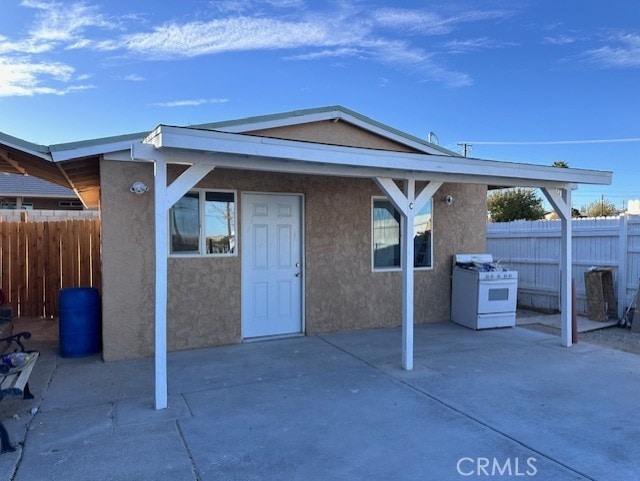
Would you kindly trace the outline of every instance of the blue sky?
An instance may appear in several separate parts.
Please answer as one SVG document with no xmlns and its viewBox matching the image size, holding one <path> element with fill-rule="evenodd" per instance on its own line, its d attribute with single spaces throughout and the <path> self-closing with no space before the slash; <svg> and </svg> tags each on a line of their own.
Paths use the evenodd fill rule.
<svg viewBox="0 0 640 481">
<path fill-rule="evenodd" d="M 442 146 L 458 151 L 460 142 L 470 142 L 472 157 L 544 164 L 562 160 L 577 168 L 612 170 L 615 174 L 612 187 L 581 187 L 573 196 L 577 208 L 603 196 L 619 206 L 640 196 L 640 9 L 637 0 L 526 1 L 476 0 L 449 2 L 408 1 L 202 0 L 163 1 L 123 0 L 97 1 L 2 0 L 0 7 L 0 131 L 37 143 L 49 144 L 150 130 L 160 123 L 185 125 L 338 104 L 425 139 L 432 130 Z"/>
</svg>

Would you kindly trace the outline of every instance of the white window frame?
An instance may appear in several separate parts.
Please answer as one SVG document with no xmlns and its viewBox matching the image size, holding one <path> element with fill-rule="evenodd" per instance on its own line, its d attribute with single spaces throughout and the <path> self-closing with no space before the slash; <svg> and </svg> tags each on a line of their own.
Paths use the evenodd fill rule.
<svg viewBox="0 0 640 481">
<path fill-rule="evenodd" d="M 375 245 L 374 232 L 374 211 L 375 201 L 384 201 L 391 202 L 386 196 L 372 196 L 371 201 L 370 213 L 371 233 L 371 244 L 370 248 L 371 258 L 371 268 L 372 272 L 398 272 L 402 270 L 401 266 L 395 267 L 375 267 L 375 253 L 374 249 Z M 431 266 L 424 266 L 414 267 L 414 270 L 419 271 L 428 271 L 434 269 L 434 243 L 433 198 L 431 198 L 426 205 L 430 204 L 431 218 L 431 235 L 430 250 Z M 400 242 L 400 254 L 402 257 L 402 237 L 404 216 L 400 215 L 400 224 L 399 228 Z"/>
<path fill-rule="evenodd" d="M 237 257 L 239 248 L 238 237 L 238 195 L 237 190 L 210 188 L 196 188 L 188 190 L 187 194 L 198 193 L 199 229 L 199 252 L 171 252 L 171 228 L 169 220 L 167 223 L 167 230 L 169 257 L 182 258 L 205 257 L 209 258 L 232 257 Z M 206 237 L 204 234 L 206 193 L 219 193 L 232 193 L 234 197 L 234 207 L 235 211 L 233 227 L 235 247 L 231 253 L 206 253 Z M 166 215 L 169 216 L 170 208 Z"/>
</svg>

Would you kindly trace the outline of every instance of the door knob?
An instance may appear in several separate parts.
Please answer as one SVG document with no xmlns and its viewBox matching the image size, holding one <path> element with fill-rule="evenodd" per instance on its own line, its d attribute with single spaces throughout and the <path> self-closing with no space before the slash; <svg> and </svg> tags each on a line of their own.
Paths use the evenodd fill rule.
<svg viewBox="0 0 640 481">
<path fill-rule="evenodd" d="M 300 271 L 299 273 L 298 271 L 295 275 L 296 277 L 300 277 L 301 275 Z"/>
</svg>

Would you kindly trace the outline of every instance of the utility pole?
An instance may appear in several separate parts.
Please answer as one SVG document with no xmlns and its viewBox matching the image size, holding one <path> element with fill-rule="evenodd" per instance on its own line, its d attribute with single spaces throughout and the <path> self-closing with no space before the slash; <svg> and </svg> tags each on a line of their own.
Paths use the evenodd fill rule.
<svg viewBox="0 0 640 481">
<path fill-rule="evenodd" d="M 462 143 L 458 143 L 456 144 L 462 147 L 462 152 L 464 157 L 467 157 L 467 153 L 471 151 L 472 144 L 471 144 L 464 142 Z"/>
</svg>

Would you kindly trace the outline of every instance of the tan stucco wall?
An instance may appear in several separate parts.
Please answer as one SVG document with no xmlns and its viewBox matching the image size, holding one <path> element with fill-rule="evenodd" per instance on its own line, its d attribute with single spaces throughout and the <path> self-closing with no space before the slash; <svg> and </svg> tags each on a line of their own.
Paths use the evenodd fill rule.
<svg viewBox="0 0 640 481">
<path fill-rule="evenodd" d="M 101 184 L 102 301 L 103 329 L 103 356 L 105 360 L 116 360 L 150 355 L 153 351 L 154 293 L 153 283 L 155 272 L 154 259 L 154 216 L 152 195 L 137 196 L 128 191 L 134 181 L 141 181 L 153 186 L 153 165 L 128 162 L 101 161 L 100 172 Z"/>
<path fill-rule="evenodd" d="M 399 325 L 401 321 L 401 281 L 399 272 L 371 272 L 371 198 L 382 194 L 372 180 L 260 173 L 218 169 L 208 175 L 197 187 L 232 189 L 238 191 L 236 212 L 241 212 L 241 192 L 282 192 L 303 194 L 305 206 L 305 312 L 307 333 Z M 153 194 L 135 196 L 127 191 L 134 179 L 152 185 L 152 169 L 150 165 L 104 161 L 101 165 L 103 252 L 103 319 L 104 359 L 111 360 L 151 355 L 153 351 L 154 262 L 153 217 Z M 168 345 L 170 350 L 220 345 L 240 341 L 240 252 L 238 256 L 221 258 L 169 258 Z M 458 252 L 485 252 L 486 186 L 446 184 L 434 196 L 433 228 L 435 266 L 432 270 L 415 272 L 415 322 L 435 322 L 449 319 L 451 255 Z M 456 199 L 451 207 L 443 202 L 448 193 Z M 179 171 L 172 168 L 170 177 L 176 177 Z"/>
<path fill-rule="evenodd" d="M 328 120 L 297 125 L 252 131 L 247 133 L 254 135 L 292 140 L 300 140 L 335 145 L 407 152 L 417 152 L 404 145 L 387 138 L 375 135 L 361 128 L 341 120 L 336 122 Z"/>
</svg>

